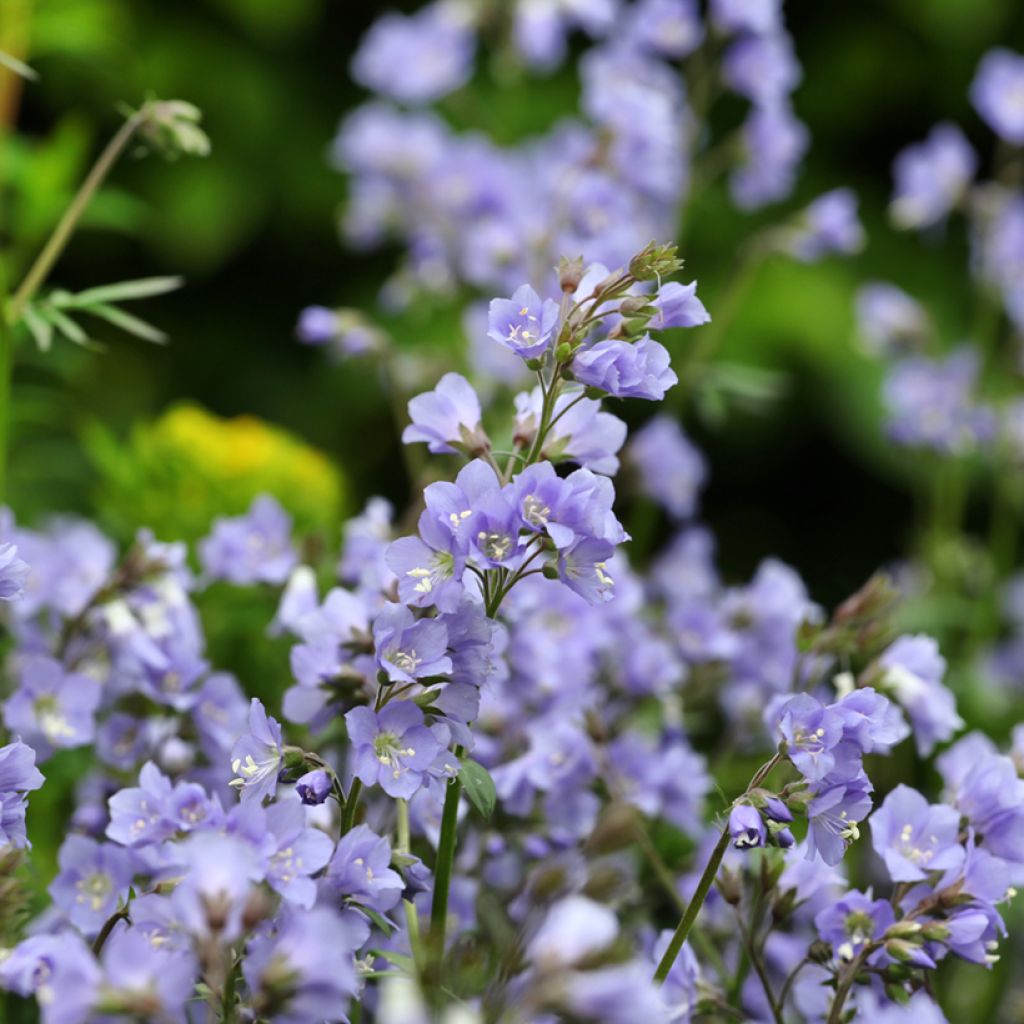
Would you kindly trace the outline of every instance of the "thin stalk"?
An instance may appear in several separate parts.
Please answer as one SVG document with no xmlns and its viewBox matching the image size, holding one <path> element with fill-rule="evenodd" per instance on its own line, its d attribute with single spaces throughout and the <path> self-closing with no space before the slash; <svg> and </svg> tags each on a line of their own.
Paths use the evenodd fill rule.
<svg viewBox="0 0 1024 1024">
<path fill-rule="evenodd" d="M 27 303 L 34 297 L 68 244 L 81 217 L 104 180 L 135 134 L 151 115 L 148 102 L 130 116 L 110 140 L 87 175 L 49 238 L 14 294 L 7 311 L 8 324 L 17 324 Z"/>
<path fill-rule="evenodd" d="M 345 802 L 342 823 L 341 834 L 345 835 L 353 828 L 360 795 L 361 794 L 362 784 L 358 778 L 354 778 L 352 783 L 347 800 Z"/>
<path fill-rule="evenodd" d="M 13 366 L 14 332 L 8 325 L 4 316 L 0 315 L 0 505 L 4 502 L 6 495 L 7 473 L 7 457 L 9 444 Z M 6 295 L 4 268 L 0 262 L 0 314 L 3 309 Z"/>
<path fill-rule="evenodd" d="M 458 807 L 462 789 L 461 779 L 457 776 L 448 782 L 445 796 L 435 869 L 435 880 L 431 911 L 429 943 L 429 953 L 432 970 L 439 971 L 445 948 L 448 910 L 448 902 L 456 845 Z M 458 745 L 454 751 L 456 758 L 461 758 L 465 751 Z"/>
<path fill-rule="evenodd" d="M 410 830 L 408 804 L 405 799 L 398 799 L 396 803 L 397 823 L 395 853 L 408 855 L 410 851 Z M 403 900 L 404 909 L 409 936 L 410 948 L 414 963 L 420 965 L 422 957 L 419 921 L 415 905 L 411 900 Z"/>
<path fill-rule="evenodd" d="M 797 977 L 804 967 L 808 965 L 812 962 L 809 957 L 804 957 L 793 969 L 786 978 L 780 991 L 778 999 L 779 1010 L 783 1010 L 793 985 Z"/>
<path fill-rule="evenodd" d="M 705 868 L 693 897 L 686 909 L 655 972 L 654 979 L 658 984 L 664 982 L 692 928 L 712 886 L 729 843 L 730 835 L 727 825 L 723 830 Z M 782 759 L 781 754 L 776 754 L 772 759 L 761 766 L 750 781 L 744 795 L 759 785 Z"/>
<path fill-rule="evenodd" d="M 760 981 L 775 1024 L 784 1024 L 784 1020 L 781 1010 L 781 1004 L 776 1000 L 765 965 L 756 945 L 752 931 L 744 925 L 739 907 L 735 907 L 739 927 L 747 952 L 751 964 Z"/>
<path fill-rule="evenodd" d="M 865 945 L 856 958 L 839 973 L 836 991 L 826 1024 L 840 1024 L 844 1006 L 857 975 L 861 967 L 868 957 L 878 946 L 874 942 Z"/>
</svg>

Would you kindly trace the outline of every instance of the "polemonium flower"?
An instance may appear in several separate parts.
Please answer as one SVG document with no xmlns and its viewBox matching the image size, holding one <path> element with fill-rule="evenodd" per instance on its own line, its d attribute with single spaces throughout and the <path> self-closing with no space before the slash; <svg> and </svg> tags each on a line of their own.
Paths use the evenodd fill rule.
<svg viewBox="0 0 1024 1024">
<path fill-rule="evenodd" d="M 660 330 L 670 328 L 686 328 L 698 326 L 710 322 L 711 318 L 703 304 L 696 294 L 697 281 L 684 285 L 672 280 L 663 284 L 651 301 L 656 310 L 649 322 L 651 329 Z"/>
<path fill-rule="evenodd" d="M 551 907 L 537 931 L 527 945 L 527 955 L 534 964 L 549 970 L 558 965 L 573 965 L 608 947 L 618 935 L 619 925 L 614 912 L 607 907 L 581 895 L 574 895 L 562 899 Z"/>
<path fill-rule="evenodd" d="M 235 584 L 272 583 L 280 584 L 285 582 L 298 560 L 296 551 L 291 539 L 292 519 L 276 500 L 267 494 L 256 498 L 245 515 L 231 518 L 219 518 L 214 522 L 211 534 L 199 543 L 199 557 L 206 575 L 211 579 L 228 581 Z"/>
<path fill-rule="evenodd" d="M 488 322 L 488 334 L 490 338 L 504 345 L 525 359 L 537 358 L 550 346 L 559 317 L 559 306 L 550 299 L 542 300 L 535 290 L 528 285 L 521 285 L 509 299 L 495 299 L 490 302 Z"/>
<path fill-rule="evenodd" d="M 338 317 L 335 311 L 322 306 L 311 306 L 302 310 L 299 319 L 296 329 L 297 338 L 304 343 L 311 345 L 320 345 L 328 343 L 334 339 L 338 331 Z"/>
<path fill-rule="evenodd" d="M 0 961 L 0 985 L 26 998 L 35 995 L 43 1024 L 86 1024 L 92 1017 L 93 1004 L 99 992 L 102 973 L 91 950 L 79 935 L 71 931 L 58 933 L 33 935 L 21 942 Z"/>
<path fill-rule="evenodd" d="M 848 893 L 840 900 L 818 913 L 813 921 L 821 938 L 832 947 L 835 957 L 841 963 L 850 963 L 860 954 L 865 945 L 880 938 L 895 920 L 895 911 L 888 900 L 873 900 L 870 895 L 855 890 Z"/>
<path fill-rule="evenodd" d="M 816 794 L 807 807 L 808 820 L 807 857 L 817 854 L 827 865 L 834 866 L 840 862 L 848 845 L 859 837 L 859 824 L 871 809 L 871 783 L 862 772 L 849 779 L 828 775 L 815 786 Z"/>
<path fill-rule="evenodd" d="M 148 1019 L 186 1024 L 186 1004 L 192 999 L 194 986 L 199 969 L 194 956 L 188 951 L 164 949 L 143 938 L 133 929 L 123 929 L 112 934 L 104 946 L 102 959 L 104 1002 L 108 1005 L 123 1007 L 130 1013 L 134 1008 L 143 1008 Z"/>
<path fill-rule="evenodd" d="M 836 749 L 843 737 L 844 727 L 842 718 L 810 695 L 802 694 L 788 700 L 780 709 L 777 728 L 785 741 L 787 757 L 808 780 L 813 782 L 822 779 L 832 771 L 836 764 Z"/>
<path fill-rule="evenodd" d="M 921 794 L 902 783 L 891 792 L 870 818 L 873 848 L 883 860 L 894 883 L 923 881 L 931 871 L 957 870 L 964 860 L 964 850 L 959 840 L 960 813 L 948 805 L 930 805 Z"/>
<path fill-rule="evenodd" d="M 139 774 L 139 786 L 122 789 L 109 798 L 110 821 L 105 831 L 109 838 L 124 846 L 141 846 L 163 841 L 174 833 L 175 827 L 169 816 L 169 802 L 173 789 L 171 782 L 152 762 L 146 762 Z"/>
<path fill-rule="evenodd" d="M 728 826 L 730 837 L 734 846 L 739 849 L 764 846 L 767 836 L 767 831 L 759 811 L 754 807 L 748 804 L 736 804 L 729 815 Z"/>
<path fill-rule="evenodd" d="M 566 388 L 557 397 L 541 457 L 552 462 L 572 461 L 595 472 L 613 476 L 619 469 L 618 453 L 626 439 L 627 429 L 624 422 L 612 414 L 602 411 L 600 401 L 582 397 L 580 389 Z M 515 442 L 529 448 L 537 434 L 544 396 L 539 387 L 529 392 L 518 393 L 515 398 L 516 417 L 514 431 Z"/>
<path fill-rule="evenodd" d="M 18 557 L 17 548 L 13 543 L 0 543 L 0 600 L 7 601 L 14 601 L 22 595 L 29 570 L 28 565 Z"/>
<path fill-rule="evenodd" d="M 358 825 L 342 836 L 328 867 L 327 880 L 341 894 L 369 908 L 383 913 L 395 906 L 400 900 L 404 885 L 400 876 L 390 868 L 391 848 L 387 840 L 373 832 L 365 825 Z"/>
<path fill-rule="evenodd" d="M 55 905 L 86 936 L 96 935 L 121 902 L 126 898 L 136 865 L 132 852 L 110 843 L 99 843 L 84 836 L 72 834 L 65 839 L 58 854 L 59 873 L 48 889 Z"/>
<path fill-rule="evenodd" d="M 855 305 L 858 328 L 867 349 L 876 354 L 886 354 L 904 349 L 916 348 L 931 334 L 932 328 L 928 314 L 920 303 L 901 289 L 887 282 L 875 281 L 862 286 L 856 294 Z"/>
<path fill-rule="evenodd" d="M 854 253 L 863 248 L 865 237 L 864 229 L 858 218 L 856 195 L 849 189 L 841 188 L 826 193 L 814 200 L 801 215 L 787 243 L 787 250 L 796 258 L 804 262 L 815 262 L 832 253 Z"/>
<path fill-rule="evenodd" d="M 662 504 L 674 518 L 680 520 L 692 518 L 697 512 L 698 495 L 707 480 L 707 463 L 702 454 L 684 433 L 676 421 L 667 416 L 657 416 L 634 434 L 628 449 L 628 459 L 637 471 L 642 491 Z"/>
<path fill-rule="evenodd" d="M 661 400 L 667 391 L 678 382 L 678 377 L 670 367 L 670 354 L 661 344 L 646 335 L 632 343 L 616 340 L 607 340 L 578 351 L 572 362 L 572 373 L 580 383 L 604 391 L 613 397 Z"/>
<path fill-rule="evenodd" d="M 234 941 L 244 930 L 244 912 L 251 898 L 254 885 L 263 878 L 264 869 L 259 851 L 247 840 L 239 836 L 214 832 L 199 832 L 180 845 L 183 862 L 183 878 L 170 897 L 176 915 L 185 929 L 198 940 L 216 937 L 226 942 Z"/>
<path fill-rule="evenodd" d="M 613 599 L 615 580 L 608 566 L 616 549 L 609 542 L 594 538 L 583 538 L 569 548 L 558 551 L 557 565 L 558 579 L 591 604 L 599 604 Z"/>
<path fill-rule="evenodd" d="M 307 909 L 311 908 L 316 898 L 316 886 L 311 877 L 325 867 L 332 856 L 334 845 L 331 838 L 317 828 L 308 827 L 305 808 L 296 796 L 276 801 L 265 810 L 267 840 L 263 844 L 266 848 L 266 882 L 289 903 Z"/>
<path fill-rule="evenodd" d="M 896 158 L 893 169 L 895 188 L 889 212 L 897 225 L 904 228 L 924 228 L 939 222 L 960 202 L 972 180 L 977 166 L 976 155 L 959 129 L 951 124 L 943 123 L 934 127 L 925 142 L 905 148 Z"/>
<path fill-rule="evenodd" d="M 965 724 L 956 711 L 955 696 L 942 684 L 946 663 L 934 638 L 922 635 L 901 637 L 888 647 L 879 659 L 879 665 L 884 671 L 880 684 L 890 692 L 909 715 L 918 752 L 923 757 L 929 756 L 936 743 L 946 741 Z"/>
<path fill-rule="evenodd" d="M 296 781 L 296 791 L 304 805 L 313 806 L 323 804 L 331 793 L 332 787 L 332 781 L 327 772 L 321 769 L 315 769 L 306 773 Z"/>
<path fill-rule="evenodd" d="M 730 89 L 760 106 L 773 106 L 786 98 L 800 82 L 801 70 L 795 56 L 791 38 L 784 31 L 761 35 L 747 34 L 734 41 L 725 53 L 722 65 L 723 80 Z"/>
<path fill-rule="evenodd" d="M 798 166 L 809 144 L 809 134 L 805 126 L 794 115 L 787 103 L 778 103 L 765 107 L 757 107 L 753 109 L 741 129 L 743 160 L 730 176 L 730 190 L 733 200 L 740 209 L 751 210 L 784 199 L 792 192 Z"/>
<path fill-rule="evenodd" d="M 420 537 L 401 537 L 389 545 L 385 553 L 386 566 L 397 576 L 399 596 L 405 604 L 422 608 L 435 606 L 441 611 L 451 611 L 458 606 L 464 591 L 462 580 L 466 558 L 459 541 L 444 524 L 440 523 L 428 509 L 420 516 L 419 525 Z"/>
<path fill-rule="evenodd" d="M 402 437 L 403 443 L 425 442 L 432 453 L 453 453 L 457 450 L 473 453 L 487 450 L 489 445 L 481 427 L 481 409 L 479 399 L 470 383 L 458 373 L 447 373 L 440 380 L 434 390 L 414 397 L 408 403 L 411 424 L 405 428 Z"/>
<path fill-rule="evenodd" d="M 726 32 L 734 32 L 745 31 L 757 34 L 764 34 L 778 30 L 782 24 L 782 9 L 781 0 L 712 0 L 710 7 L 711 19 L 717 27 Z"/>
<path fill-rule="evenodd" d="M 11 846 L 21 848 L 27 845 L 26 824 L 26 804 L 25 793 L 41 787 L 45 779 L 35 766 L 36 751 L 20 741 L 0 747 L 0 848 Z"/>
<path fill-rule="evenodd" d="M 283 738 L 280 724 L 272 717 L 268 716 L 262 702 L 257 698 L 253 698 L 250 705 L 248 724 L 248 731 L 238 738 L 231 751 L 231 769 L 235 776 L 230 784 L 239 791 L 242 799 L 260 801 L 274 794 L 283 762 Z"/>
<path fill-rule="evenodd" d="M 461 87 L 472 74 L 475 38 L 458 5 L 435 1 L 412 15 L 388 14 L 376 20 L 363 40 L 352 62 L 352 75 L 359 83 L 375 91 L 407 103 L 429 103 Z"/>
<path fill-rule="evenodd" d="M 326 906 L 305 911 L 289 910 L 279 918 L 273 931 L 258 935 L 250 943 L 242 963 L 243 976 L 254 997 L 257 1012 L 273 1012 L 273 1019 L 284 1024 L 308 1024 L 312 1021 L 345 1019 L 349 1000 L 359 992 L 360 982 L 355 969 L 354 954 L 369 937 L 369 925 L 352 913 L 341 914 Z"/>
<path fill-rule="evenodd" d="M 410 683 L 427 677 L 446 674 L 451 670 L 451 661 L 447 654 L 448 636 L 444 623 L 438 619 L 416 619 L 408 608 L 397 604 L 386 604 L 374 622 L 373 634 L 378 664 L 392 682 Z"/>
<path fill-rule="evenodd" d="M 970 89 L 971 101 L 991 129 L 1003 139 L 1013 145 L 1021 145 L 1024 141 L 1024 57 L 1005 48 L 997 48 L 988 52 L 982 60 Z"/>
<path fill-rule="evenodd" d="M 639 0 L 629 24 L 631 38 L 635 43 L 664 56 L 677 59 L 684 57 L 695 50 L 702 42 L 705 34 L 696 0 Z"/>
<path fill-rule="evenodd" d="M 4 720 L 8 728 L 22 734 L 43 755 L 47 755 L 54 749 L 76 747 L 92 741 L 95 729 L 95 713 L 101 698 L 101 685 L 95 678 L 78 673 L 68 672 L 58 660 L 42 655 L 33 655 L 26 659 L 21 670 L 18 688 L 3 706 Z"/>
<path fill-rule="evenodd" d="M 367 707 L 355 707 L 344 716 L 355 759 L 354 774 L 367 786 L 379 784 L 384 791 L 394 798 L 408 799 L 424 784 L 425 774 L 442 748 L 425 722 L 423 711 L 411 701 L 395 700 L 376 712 Z"/>
<path fill-rule="evenodd" d="M 931 448 L 942 454 L 961 454 L 972 450 L 992 437 L 996 426 L 992 411 L 977 403 L 975 393 L 980 367 L 976 351 L 969 348 L 959 348 L 940 361 L 920 356 L 906 358 L 893 366 L 884 384 L 883 399 L 888 416 L 887 431 L 896 442 L 907 446 Z"/>
</svg>

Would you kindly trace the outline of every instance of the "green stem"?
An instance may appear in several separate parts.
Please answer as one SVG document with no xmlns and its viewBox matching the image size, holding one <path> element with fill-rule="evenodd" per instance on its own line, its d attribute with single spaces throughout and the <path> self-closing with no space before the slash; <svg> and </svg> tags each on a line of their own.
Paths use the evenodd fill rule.
<svg viewBox="0 0 1024 1024">
<path fill-rule="evenodd" d="M 0 505 L 4 502 L 6 496 L 7 472 L 7 462 L 11 417 L 11 402 L 13 367 L 14 332 L 8 325 L 4 317 L 0 314 Z M 4 283 L 3 268 L 0 266 L 0 310 L 2 310 L 4 298 Z"/>
<path fill-rule="evenodd" d="M 352 782 L 347 800 L 345 801 L 341 832 L 342 835 L 346 834 L 353 828 L 360 795 L 363 783 L 357 778 Z"/>
<path fill-rule="evenodd" d="M 707 864 L 692 898 L 670 941 L 669 945 L 656 970 L 654 980 L 658 983 L 664 982 L 692 928 L 713 884 L 730 839 L 729 828 L 725 826 Z M 748 786 L 744 795 L 759 785 L 782 759 L 781 754 L 777 754 L 758 769 Z"/>
<path fill-rule="evenodd" d="M 840 1024 L 845 1003 L 858 973 L 868 955 L 877 948 L 877 944 L 870 943 L 865 945 L 858 956 L 840 972 L 837 983 L 836 991 L 826 1024 Z"/>
<path fill-rule="evenodd" d="M 408 802 L 403 799 L 398 799 L 396 803 L 397 823 L 395 853 L 409 855 L 411 846 Z M 422 960 L 419 921 L 414 902 L 407 900 L 403 900 L 404 910 L 409 937 L 410 947 L 414 962 L 419 966 Z"/>
<path fill-rule="evenodd" d="M 104 149 L 84 180 L 43 248 L 13 296 L 6 313 L 9 325 L 17 324 L 25 308 L 40 288 L 70 240 L 81 217 L 104 180 L 137 131 L 150 117 L 150 105 L 146 103 L 126 120 Z"/>
<path fill-rule="evenodd" d="M 457 776 L 450 780 L 447 786 L 443 808 L 438 850 L 435 868 L 435 881 L 431 911 L 430 934 L 430 951 L 432 960 L 438 965 L 443 957 L 446 937 L 449 891 L 455 855 L 458 808 L 462 786 Z M 456 746 L 454 754 L 459 759 L 464 753 L 463 748 Z"/>
</svg>

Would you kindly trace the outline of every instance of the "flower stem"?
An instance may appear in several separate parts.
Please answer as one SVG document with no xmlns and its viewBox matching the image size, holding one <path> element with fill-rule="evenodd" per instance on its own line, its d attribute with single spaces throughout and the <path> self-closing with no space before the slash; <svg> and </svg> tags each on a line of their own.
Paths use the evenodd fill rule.
<svg viewBox="0 0 1024 1024">
<path fill-rule="evenodd" d="M 462 787 L 461 782 L 457 776 L 449 781 L 446 790 L 435 870 L 434 889 L 431 910 L 430 935 L 429 944 L 431 961 L 438 966 L 444 954 L 448 912 L 448 898 L 455 854 L 458 808 Z M 456 746 L 455 757 L 460 759 L 464 752 L 463 748 Z"/>
<path fill-rule="evenodd" d="M 408 802 L 399 798 L 396 802 L 396 811 L 397 817 L 395 853 L 409 855 L 411 846 Z M 421 961 L 421 945 L 418 915 L 414 903 L 409 900 L 403 900 L 404 909 L 409 937 L 410 948 L 414 962 L 418 965 Z"/>
<path fill-rule="evenodd" d="M 352 782 L 347 800 L 345 802 L 342 823 L 341 834 L 344 835 L 349 832 L 353 828 L 360 795 L 363 783 L 356 777 Z"/>
<path fill-rule="evenodd" d="M 836 991 L 826 1024 L 840 1024 L 845 1003 L 858 973 L 868 955 L 877 948 L 877 944 L 867 943 L 856 958 L 852 961 L 840 972 L 837 983 Z"/>
<path fill-rule="evenodd" d="M 110 140 L 87 175 L 49 238 L 14 294 L 7 310 L 7 319 L 10 326 L 17 323 L 26 306 L 44 282 L 70 240 L 81 217 L 104 180 L 134 135 L 150 116 L 150 104 L 146 103 L 130 116 Z"/>
<path fill-rule="evenodd" d="M 730 834 L 727 825 L 723 830 L 707 864 L 692 898 L 670 941 L 669 945 L 656 970 L 654 980 L 658 983 L 664 982 L 692 928 L 715 880 L 720 865 L 730 840 Z M 761 766 L 750 781 L 744 795 L 759 785 L 782 759 L 782 755 L 776 754 L 772 759 Z"/>
</svg>

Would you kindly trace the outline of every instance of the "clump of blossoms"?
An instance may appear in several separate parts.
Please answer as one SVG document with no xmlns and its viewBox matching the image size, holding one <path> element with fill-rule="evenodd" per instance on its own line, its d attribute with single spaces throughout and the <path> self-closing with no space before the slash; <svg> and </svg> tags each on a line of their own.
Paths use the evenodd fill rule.
<svg viewBox="0 0 1024 1024">
<path fill-rule="evenodd" d="M 743 586 L 719 579 L 710 532 L 694 523 L 708 465 L 668 415 L 652 418 L 629 446 L 614 404 L 625 397 L 658 401 L 677 381 L 658 331 L 709 320 L 693 286 L 668 280 L 681 266 L 672 246 L 648 245 L 618 270 L 563 259 L 556 296 L 523 285 L 492 301 L 485 333 L 536 378 L 503 415 L 457 372 L 411 400 L 403 440 L 459 464 L 423 489 L 413 533 L 396 536 L 393 508 L 378 498 L 346 525 L 333 585 L 322 591 L 326 567 L 300 563 L 301 540 L 272 498 L 259 499 L 245 516 L 217 521 L 196 550 L 203 574 L 192 576 L 184 548 L 141 535 L 123 558 L 94 526 L 67 520 L 38 531 L 4 527 L 29 563 L 21 599 L 9 603 L 11 694 L 2 706 L 6 726 L 23 737 L 0 750 L 6 844 L 24 846 L 24 795 L 43 781 L 33 764 L 68 747 L 95 748 L 95 767 L 82 778 L 46 913 L 0 957 L 0 986 L 38 1002 L 46 1024 L 82 1024 L 94 1019 L 186 1020 L 204 1000 L 209 1020 L 480 1020 L 685 1021 L 722 1013 L 777 1021 L 911 1013 L 941 1019 L 926 980 L 948 955 L 990 966 L 1005 930 L 999 909 L 1024 871 L 1016 840 L 1024 826 L 1024 788 L 1014 761 L 975 733 L 938 757 L 946 790 L 939 805 L 904 785 L 877 800 L 870 761 L 913 736 L 923 758 L 963 728 L 935 640 L 895 629 L 896 592 L 878 576 L 828 616 L 789 567 L 769 558 Z M 211 584 L 281 589 L 271 632 L 291 636 L 291 683 L 278 714 L 208 662 L 196 591 Z M 624 449 L 631 471 L 681 528 L 643 578 L 628 564 L 613 482 Z M 893 887 L 889 896 L 849 884 L 847 854 L 865 829 Z M 764 761 L 731 801 L 712 798 L 712 771 L 723 755 Z"/>
</svg>

